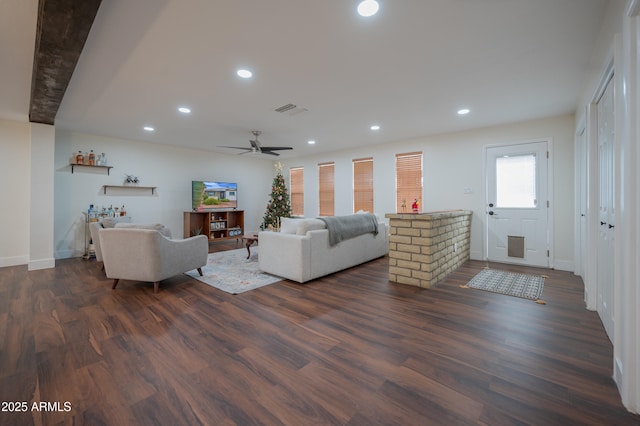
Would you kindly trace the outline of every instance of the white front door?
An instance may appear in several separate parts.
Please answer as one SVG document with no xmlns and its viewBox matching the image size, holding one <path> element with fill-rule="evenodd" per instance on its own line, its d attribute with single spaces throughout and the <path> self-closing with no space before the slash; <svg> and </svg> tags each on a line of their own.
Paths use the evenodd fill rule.
<svg viewBox="0 0 640 426">
<path fill-rule="evenodd" d="M 487 147 L 485 155 L 486 161 L 486 182 L 487 204 L 486 208 L 487 240 L 487 259 L 491 261 L 545 267 L 549 267 L 549 233 L 548 168 L 548 141 L 543 141 L 501 146 Z"/>
</svg>

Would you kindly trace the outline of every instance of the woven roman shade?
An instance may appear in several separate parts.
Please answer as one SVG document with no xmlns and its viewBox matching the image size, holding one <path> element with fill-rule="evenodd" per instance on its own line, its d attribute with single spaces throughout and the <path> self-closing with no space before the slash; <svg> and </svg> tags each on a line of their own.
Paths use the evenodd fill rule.
<svg viewBox="0 0 640 426">
<path fill-rule="evenodd" d="M 411 205 L 415 198 L 421 201 L 422 195 L 422 152 L 412 152 L 410 153 L 396 154 L 396 209 L 398 213 L 407 212 L 411 212 Z M 403 201 L 405 204 L 405 208 L 402 207 Z"/>
<path fill-rule="evenodd" d="M 303 167 L 290 168 L 290 196 L 292 212 L 292 216 L 304 216 L 304 171 Z"/>
<path fill-rule="evenodd" d="M 373 158 L 353 159 L 353 211 L 354 213 L 361 210 L 373 213 L 374 211 L 373 200 Z"/>
<path fill-rule="evenodd" d="M 334 216 L 334 171 L 335 169 L 333 161 L 329 163 L 322 163 L 318 164 L 319 176 L 319 216 Z"/>
</svg>

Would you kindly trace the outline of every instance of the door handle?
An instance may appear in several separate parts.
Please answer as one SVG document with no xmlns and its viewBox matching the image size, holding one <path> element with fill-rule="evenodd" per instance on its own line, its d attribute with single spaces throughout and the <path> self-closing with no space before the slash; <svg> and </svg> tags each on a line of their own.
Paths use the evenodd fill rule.
<svg viewBox="0 0 640 426">
<path fill-rule="evenodd" d="M 488 214 L 493 216 L 494 215 L 498 215 L 492 211 L 488 211 L 490 212 Z"/>
<path fill-rule="evenodd" d="M 608 227 L 610 229 L 615 227 L 615 225 L 609 224 Z"/>
<path fill-rule="evenodd" d="M 606 222 L 600 221 L 600 224 L 601 226 L 606 225 Z"/>
<path fill-rule="evenodd" d="M 494 207 L 494 204 L 493 203 L 489 203 L 489 207 Z"/>
</svg>

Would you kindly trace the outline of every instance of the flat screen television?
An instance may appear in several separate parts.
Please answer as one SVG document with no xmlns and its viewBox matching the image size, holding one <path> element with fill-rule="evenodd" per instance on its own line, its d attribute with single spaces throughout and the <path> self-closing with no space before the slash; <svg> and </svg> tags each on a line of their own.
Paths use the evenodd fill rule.
<svg viewBox="0 0 640 426">
<path fill-rule="evenodd" d="M 192 181 L 192 209 L 195 211 L 204 211 L 216 209 L 237 209 L 237 183 L 209 181 Z"/>
</svg>

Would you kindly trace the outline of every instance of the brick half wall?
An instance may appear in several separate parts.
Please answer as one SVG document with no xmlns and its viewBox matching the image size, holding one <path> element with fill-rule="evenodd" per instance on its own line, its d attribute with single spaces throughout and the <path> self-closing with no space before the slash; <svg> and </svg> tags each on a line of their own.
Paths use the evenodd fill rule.
<svg viewBox="0 0 640 426">
<path fill-rule="evenodd" d="M 385 217 L 389 219 L 390 230 L 389 247 L 389 281 L 426 288 L 432 287 L 454 270 L 460 266 L 470 258 L 470 247 L 471 211 L 462 210 L 417 214 L 386 214 Z"/>
</svg>

